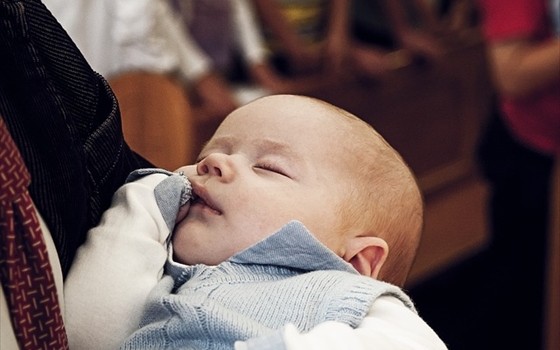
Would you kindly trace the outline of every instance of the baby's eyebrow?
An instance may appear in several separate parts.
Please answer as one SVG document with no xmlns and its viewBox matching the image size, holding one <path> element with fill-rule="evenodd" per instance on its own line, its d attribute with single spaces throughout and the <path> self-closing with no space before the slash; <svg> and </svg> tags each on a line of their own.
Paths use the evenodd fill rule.
<svg viewBox="0 0 560 350">
<path fill-rule="evenodd" d="M 205 142 L 201 150 L 197 159 L 197 162 L 201 160 L 203 154 L 209 151 L 207 149 L 218 149 L 226 153 L 230 151 L 233 147 L 235 140 L 233 137 L 221 137 L 217 138 L 213 138 Z"/>
<path fill-rule="evenodd" d="M 285 158 L 291 162 L 298 163 L 303 162 L 303 156 L 294 151 L 294 150 L 288 143 L 266 138 L 258 138 L 250 141 L 250 145 L 253 150 L 251 153 L 255 152 L 254 156 L 258 158 L 267 155 L 278 155 Z M 233 152 L 235 148 L 239 147 L 239 142 L 245 141 L 229 136 L 222 136 L 217 138 L 212 139 L 204 145 L 199 157 L 198 162 L 200 160 L 200 156 L 202 156 L 210 150 L 218 150 L 227 153 Z"/>
<path fill-rule="evenodd" d="M 297 154 L 289 144 L 269 139 L 258 139 L 253 141 L 253 146 L 257 149 L 259 154 L 263 155 L 264 154 L 278 154 L 286 157 L 292 159 L 296 160 L 301 158 L 301 156 Z"/>
</svg>

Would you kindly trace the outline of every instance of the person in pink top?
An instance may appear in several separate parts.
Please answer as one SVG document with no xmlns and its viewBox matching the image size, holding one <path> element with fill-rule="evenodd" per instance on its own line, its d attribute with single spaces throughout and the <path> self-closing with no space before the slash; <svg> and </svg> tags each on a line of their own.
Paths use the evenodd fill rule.
<svg viewBox="0 0 560 350">
<path fill-rule="evenodd" d="M 549 212 L 553 163 L 560 153 L 560 29 L 558 24 L 560 13 L 554 10 L 558 0 L 478 0 L 485 38 L 496 89 L 498 106 L 481 143 L 480 154 L 482 169 L 491 187 L 490 208 L 490 221 L 492 233 L 491 251 L 493 266 L 489 271 L 492 286 L 491 305 L 487 315 L 500 326 L 490 332 L 495 340 L 488 348 L 540 349 L 542 345 L 543 309 Z M 508 317 L 512 310 L 520 317 Z"/>
</svg>

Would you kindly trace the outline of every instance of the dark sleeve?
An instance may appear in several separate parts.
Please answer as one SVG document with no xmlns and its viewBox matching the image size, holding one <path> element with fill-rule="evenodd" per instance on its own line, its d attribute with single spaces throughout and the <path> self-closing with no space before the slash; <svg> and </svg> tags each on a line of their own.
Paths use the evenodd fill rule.
<svg viewBox="0 0 560 350">
<path fill-rule="evenodd" d="M 64 275 L 66 275 L 78 247 L 85 239 L 87 230 L 97 223 L 103 211 L 109 206 L 111 197 L 132 170 L 152 165 L 129 149 L 123 138 L 119 109 L 114 95 L 104 78 L 92 70 L 75 45 L 53 16 L 39 0 L 0 0 L 0 113 L 21 153 L 32 178 L 30 189 L 31 196 L 51 231 L 61 263 Z"/>
</svg>

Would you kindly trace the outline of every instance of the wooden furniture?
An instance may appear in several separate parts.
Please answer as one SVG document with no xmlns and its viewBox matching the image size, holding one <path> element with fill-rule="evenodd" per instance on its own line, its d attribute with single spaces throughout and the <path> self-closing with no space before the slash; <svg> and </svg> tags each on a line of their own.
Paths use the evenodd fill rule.
<svg viewBox="0 0 560 350">
<path fill-rule="evenodd" d="M 124 135 L 127 142 L 133 149 L 157 166 L 170 170 L 174 170 L 180 166 L 192 163 L 194 156 L 193 136 L 194 132 L 193 114 L 182 84 L 167 75 L 143 72 L 131 72 L 120 75 L 109 80 L 110 85 L 117 97 L 121 111 Z"/>
</svg>

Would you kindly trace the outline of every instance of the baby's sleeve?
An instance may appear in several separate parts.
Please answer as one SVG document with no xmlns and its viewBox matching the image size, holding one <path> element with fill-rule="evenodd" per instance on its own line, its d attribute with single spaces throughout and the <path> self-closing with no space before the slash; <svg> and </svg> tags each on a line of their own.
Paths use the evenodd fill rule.
<svg viewBox="0 0 560 350">
<path fill-rule="evenodd" d="M 368 314 L 357 328 L 353 328 L 346 324 L 339 322 L 329 321 L 319 324 L 308 332 L 302 333 L 293 325 L 289 324 L 279 331 L 268 336 L 248 340 L 244 342 L 238 342 L 234 345 L 236 350 L 270 349 L 283 350 L 341 350 L 346 349 L 361 350 L 374 349 L 378 350 L 385 349 L 445 350 L 447 347 L 434 331 L 414 312 L 403 304 L 400 300 L 391 296 L 384 296 L 377 299 L 373 304 Z"/>
<path fill-rule="evenodd" d="M 89 231 L 87 241 L 79 249 L 64 285 L 64 297 L 66 310 L 65 323 L 71 348 L 82 349 L 106 349 L 117 348 L 138 327 L 147 295 L 162 276 L 167 255 L 166 242 L 173 228 L 174 219 L 181 204 L 190 198 L 190 186 L 183 176 L 163 171 L 152 171 L 144 173 L 140 172 L 133 173 L 126 184 L 119 188 L 113 197 L 111 207 L 103 214 L 100 224 Z"/>
</svg>

